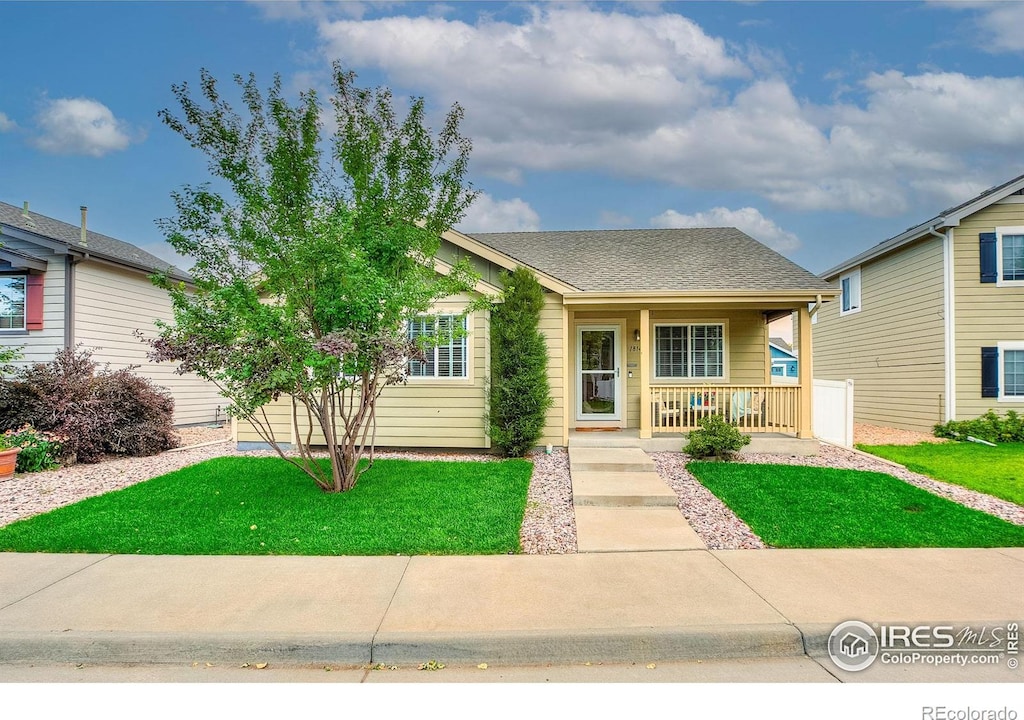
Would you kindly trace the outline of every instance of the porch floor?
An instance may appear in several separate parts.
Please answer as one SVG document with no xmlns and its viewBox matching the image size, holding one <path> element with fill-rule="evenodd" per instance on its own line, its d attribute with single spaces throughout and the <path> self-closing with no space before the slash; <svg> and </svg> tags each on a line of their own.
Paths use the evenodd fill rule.
<svg viewBox="0 0 1024 720">
<path fill-rule="evenodd" d="M 640 439 L 638 428 L 629 428 L 613 431 L 592 432 L 569 430 L 569 448 L 638 448 L 648 452 L 680 452 L 686 441 L 686 433 L 659 433 L 649 439 Z M 818 454 L 819 444 L 818 439 L 808 438 L 799 438 L 783 433 L 756 433 L 751 435 L 752 441 L 739 453 L 765 453 L 791 455 L 812 456 Z"/>
</svg>

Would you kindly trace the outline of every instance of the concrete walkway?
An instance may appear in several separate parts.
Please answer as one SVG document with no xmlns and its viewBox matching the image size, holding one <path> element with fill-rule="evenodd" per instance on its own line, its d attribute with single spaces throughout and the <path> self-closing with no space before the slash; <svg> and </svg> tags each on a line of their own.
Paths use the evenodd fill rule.
<svg viewBox="0 0 1024 720">
<path fill-rule="evenodd" d="M 1000 549 L 690 551 L 597 553 L 557 556 L 396 557 L 215 557 L 0 554 L 0 664 L 240 662 L 351 664 L 441 661 L 454 663 L 619 662 L 729 658 L 826 657 L 825 642 L 834 625 L 853 618 L 869 623 L 958 624 L 979 627 L 1024 620 L 1024 548 Z M 1002 664 L 985 669 L 997 680 L 1022 680 L 1021 672 Z"/>
<path fill-rule="evenodd" d="M 651 458 L 640 448 L 576 446 L 570 440 L 569 455 L 577 533 L 577 545 L 579 553 L 704 549 L 706 545 L 691 528 L 678 509 L 676 495 L 660 477 Z"/>
</svg>

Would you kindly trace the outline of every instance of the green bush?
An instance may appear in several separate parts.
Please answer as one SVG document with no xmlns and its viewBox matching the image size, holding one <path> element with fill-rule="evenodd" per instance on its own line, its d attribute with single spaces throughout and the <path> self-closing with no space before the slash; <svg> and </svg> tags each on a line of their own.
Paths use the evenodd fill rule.
<svg viewBox="0 0 1024 720">
<path fill-rule="evenodd" d="M 689 432 L 689 442 L 683 451 L 695 458 L 705 458 L 712 457 L 728 459 L 734 452 L 738 451 L 751 442 L 750 436 L 741 434 L 737 428 L 727 423 L 721 416 L 712 415 L 699 420 L 700 428 Z"/>
<path fill-rule="evenodd" d="M 3 434 L 3 444 L 9 447 L 16 447 L 21 448 L 16 460 L 16 472 L 27 473 L 49 470 L 58 467 L 62 451 L 61 444 L 58 437 L 51 434 L 39 431 L 27 425 L 19 429 L 8 431 Z"/>
<path fill-rule="evenodd" d="M 995 443 L 1002 442 L 1024 442 L 1024 419 L 1014 410 L 1008 410 L 1005 416 L 999 416 L 994 411 L 990 410 L 982 416 L 971 420 L 957 421 L 952 421 L 934 426 L 934 434 L 938 437 L 965 440 L 969 436 Z"/>
<path fill-rule="evenodd" d="M 539 329 L 540 315 L 544 305 L 543 289 L 530 269 L 520 267 L 511 273 L 504 272 L 500 277 L 505 288 L 502 302 L 494 307 L 491 317 L 491 362 L 490 401 L 487 421 L 492 442 L 508 457 L 524 456 L 540 439 L 546 423 L 546 414 L 552 403 L 547 372 L 548 359 L 546 341 Z"/>
</svg>

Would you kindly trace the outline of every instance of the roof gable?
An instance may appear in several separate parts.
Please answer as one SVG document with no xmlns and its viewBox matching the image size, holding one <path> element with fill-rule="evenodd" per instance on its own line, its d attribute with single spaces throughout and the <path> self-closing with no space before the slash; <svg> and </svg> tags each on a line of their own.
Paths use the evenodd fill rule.
<svg viewBox="0 0 1024 720">
<path fill-rule="evenodd" d="M 820 278 L 831 279 L 852 268 L 885 255 L 940 229 L 958 226 L 963 219 L 1014 194 L 1020 194 L 1024 187 L 1024 174 L 1013 179 L 993 187 L 958 205 L 948 208 L 929 220 L 912 227 L 821 273 Z"/>
</svg>

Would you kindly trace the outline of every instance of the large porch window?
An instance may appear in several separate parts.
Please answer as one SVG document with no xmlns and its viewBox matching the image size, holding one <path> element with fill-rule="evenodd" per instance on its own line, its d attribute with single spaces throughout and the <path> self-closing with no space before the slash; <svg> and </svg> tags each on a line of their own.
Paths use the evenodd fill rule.
<svg viewBox="0 0 1024 720">
<path fill-rule="evenodd" d="M 690 325 L 672 324 L 655 325 L 654 373 L 655 379 L 692 378 L 724 378 L 724 326 L 720 324 L 694 324 Z"/>
</svg>

